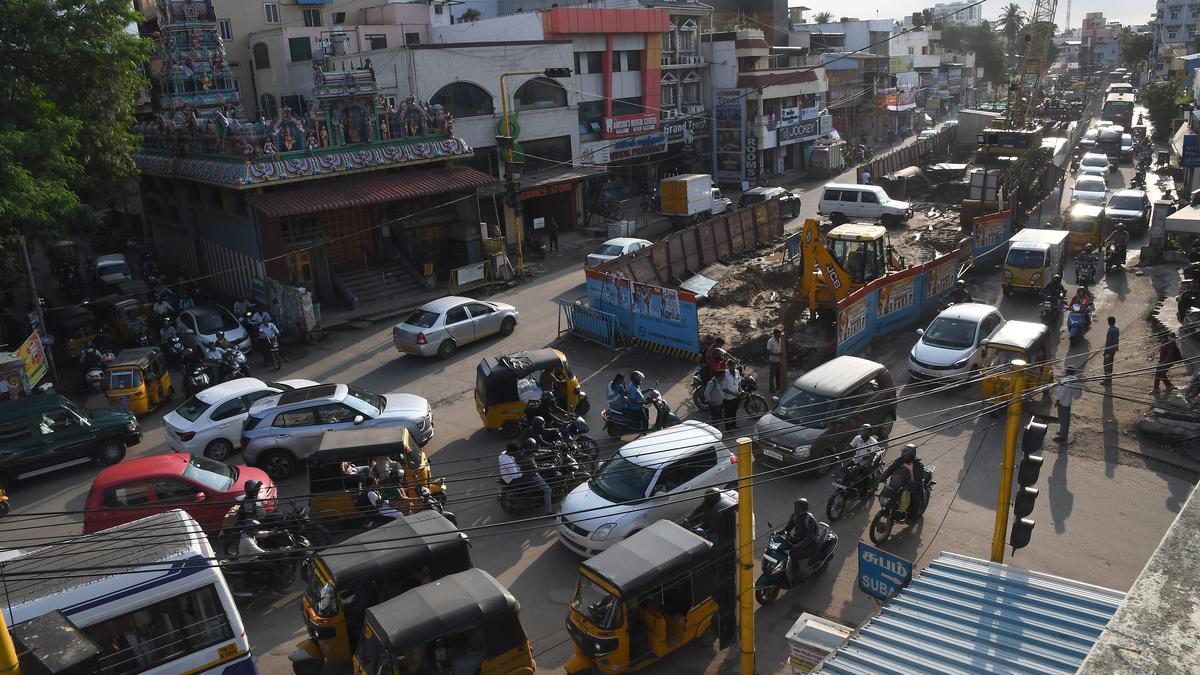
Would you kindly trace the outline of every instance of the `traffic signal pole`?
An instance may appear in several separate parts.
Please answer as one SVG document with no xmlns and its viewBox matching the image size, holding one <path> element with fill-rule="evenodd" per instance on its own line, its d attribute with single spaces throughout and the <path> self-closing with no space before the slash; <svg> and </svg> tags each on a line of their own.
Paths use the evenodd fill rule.
<svg viewBox="0 0 1200 675">
<path fill-rule="evenodd" d="M 1027 364 L 1024 360 L 1016 359 L 1011 362 L 1010 380 L 1012 388 L 1008 405 L 1004 451 L 999 481 L 999 486 L 991 553 L 991 562 L 1002 563 L 1004 556 L 1005 537 L 1007 530 L 1017 443 L 1021 430 L 1021 423 Z"/>
<path fill-rule="evenodd" d="M 754 533 L 753 529 L 752 440 L 748 437 L 738 437 L 736 453 L 738 469 L 738 551 L 737 566 L 739 642 L 741 675 L 755 675 L 755 639 L 753 579 L 755 571 L 753 553 Z"/>
</svg>

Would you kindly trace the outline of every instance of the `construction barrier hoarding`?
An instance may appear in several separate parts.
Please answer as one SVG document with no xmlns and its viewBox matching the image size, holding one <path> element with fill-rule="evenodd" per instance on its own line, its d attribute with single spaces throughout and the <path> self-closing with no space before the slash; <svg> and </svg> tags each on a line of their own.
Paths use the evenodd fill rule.
<svg viewBox="0 0 1200 675">
<path fill-rule="evenodd" d="M 587 296 L 591 308 L 612 317 L 627 341 L 669 355 L 692 360 L 698 359 L 699 347 L 698 315 L 695 295 L 690 292 L 636 281 L 614 274 L 589 269 L 585 271 L 587 282 Z"/>
</svg>

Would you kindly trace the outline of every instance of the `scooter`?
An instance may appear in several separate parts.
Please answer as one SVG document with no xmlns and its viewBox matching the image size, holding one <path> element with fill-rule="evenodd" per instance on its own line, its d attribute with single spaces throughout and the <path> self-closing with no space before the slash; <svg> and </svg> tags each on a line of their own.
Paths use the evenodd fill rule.
<svg viewBox="0 0 1200 675">
<path fill-rule="evenodd" d="M 848 502 L 861 503 L 869 500 L 874 496 L 882 477 L 883 457 L 886 451 L 886 446 L 881 446 L 872 455 L 869 462 L 862 462 L 851 460 L 836 469 L 833 475 L 834 490 L 826 502 L 826 515 L 832 523 L 844 517 Z"/>
<path fill-rule="evenodd" d="M 638 410 L 624 411 L 617 411 L 610 408 L 603 411 L 604 427 L 610 437 L 617 437 L 630 433 L 641 433 L 653 430 L 659 430 L 681 424 L 680 418 L 674 414 L 657 389 L 651 389 L 644 392 L 645 402 Z M 649 421 L 649 411 L 651 407 L 656 411 L 655 420 L 652 426 Z"/>
<path fill-rule="evenodd" d="M 893 527 L 897 524 L 911 524 L 921 517 L 929 505 L 932 493 L 932 486 L 936 484 L 932 479 L 935 466 L 924 467 L 924 474 L 922 482 L 924 497 L 920 510 L 914 514 L 909 514 L 907 510 L 900 508 L 900 499 L 902 491 L 901 487 L 888 485 L 879 496 L 881 509 L 875 516 L 870 524 L 869 535 L 871 541 L 878 546 L 882 546 L 891 536 Z"/>
<path fill-rule="evenodd" d="M 789 571 L 792 549 L 791 540 L 780 531 L 773 531 L 761 559 L 762 573 L 754 583 L 755 600 L 761 605 L 768 605 L 777 598 L 781 590 L 785 590 L 799 585 L 825 570 L 833 555 L 838 539 L 828 524 L 819 523 L 815 543 L 809 546 L 810 551 L 800 562 L 796 571 L 796 578 L 791 578 Z"/>
<path fill-rule="evenodd" d="M 1072 303 L 1070 306 L 1067 321 L 1067 325 L 1070 344 L 1075 345 L 1090 325 L 1090 312 L 1080 303 Z"/>
</svg>

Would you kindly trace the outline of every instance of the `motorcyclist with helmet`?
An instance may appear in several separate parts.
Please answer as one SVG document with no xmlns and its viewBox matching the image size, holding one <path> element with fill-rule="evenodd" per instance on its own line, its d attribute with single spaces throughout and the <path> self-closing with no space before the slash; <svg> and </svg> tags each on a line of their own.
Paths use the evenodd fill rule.
<svg viewBox="0 0 1200 675">
<path fill-rule="evenodd" d="M 971 294 L 967 288 L 967 284 L 965 280 L 960 279 L 956 283 L 954 288 L 949 295 L 948 300 L 950 304 L 955 304 L 968 303 L 972 302 Z"/>
<path fill-rule="evenodd" d="M 907 514 L 911 521 L 912 515 L 921 513 L 924 500 L 924 490 L 923 486 L 924 472 L 923 462 L 917 457 L 917 448 L 915 444 L 909 443 L 903 447 L 899 458 L 893 461 L 885 471 L 882 476 L 890 485 L 908 491 L 910 498 Z"/>
</svg>

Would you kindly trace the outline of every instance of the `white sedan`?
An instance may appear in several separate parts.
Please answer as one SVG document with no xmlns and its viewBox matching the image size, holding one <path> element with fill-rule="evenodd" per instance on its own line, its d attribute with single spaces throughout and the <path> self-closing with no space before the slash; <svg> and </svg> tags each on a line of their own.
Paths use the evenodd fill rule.
<svg viewBox="0 0 1200 675">
<path fill-rule="evenodd" d="M 606 262 L 627 254 L 635 252 L 652 245 L 650 241 L 644 239 L 625 237 L 621 237 L 608 240 L 593 252 L 587 256 L 585 266 L 590 267 Z"/>
<path fill-rule="evenodd" d="M 1107 195 L 1107 186 L 1104 177 L 1093 175 L 1081 175 L 1076 180 L 1072 190 L 1072 201 L 1087 202 L 1099 204 L 1105 204 Z"/>
<path fill-rule="evenodd" d="M 260 399 L 287 391 L 317 385 L 314 381 L 302 379 L 287 380 L 276 383 L 267 383 L 255 378 L 237 378 L 208 388 L 189 398 L 163 418 L 167 445 L 177 452 L 206 456 L 215 460 L 224 460 L 240 445 L 244 422 L 252 405 Z"/>
<path fill-rule="evenodd" d="M 679 425 L 643 436 L 621 447 L 596 473 L 590 481 L 575 488 L 563 499 L 557 524 L 558 539 L 570 550 L 583 556 L 592 556 L 660 519 L 682 522 L 700 505 L 704 488 L 727 486 L 737 480 L 737 466 L 729 449 L 723 444 L 721 432 L 704 422 L 689 420 Z"/>
</svg>

